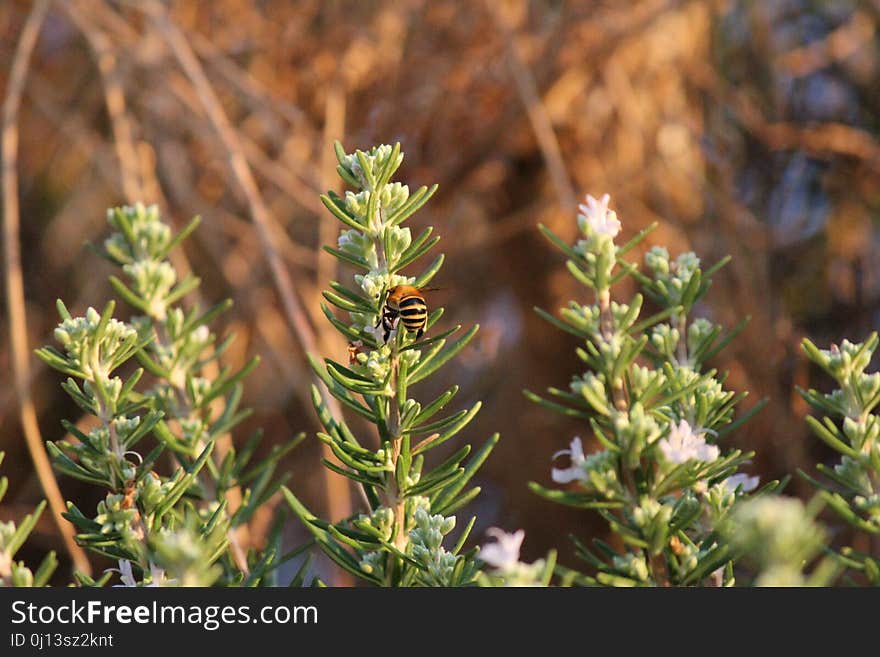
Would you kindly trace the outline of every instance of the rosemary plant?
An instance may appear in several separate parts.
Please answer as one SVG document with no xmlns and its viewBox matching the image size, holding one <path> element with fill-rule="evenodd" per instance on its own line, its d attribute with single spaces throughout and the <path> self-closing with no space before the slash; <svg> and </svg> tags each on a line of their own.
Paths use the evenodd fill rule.
<svg viewBox="0 0 880 657">
<path fill-rule="evenodd" d="M 446 341 L 460 326 L 433 335 L 431 330 L 444 312 L 442 308 L 431 310 L 421 328 L 426 334 L 408 329 L 406 324 L 413 316 L 387 310 L 389 292 L 401 284 L 424 290 L 444 262 L 441 254 L 415 277 L 402 273 L 424 256 L 439 241 L 430 227 L 414 238 L 403 222 L 426 203 L 437 187 L 423 187 L 411 194 L 407 186 L 390 180 L 404 159 L 398 144 L 347 154 L 337 142 L 338 173 L 353 190 L 341 197 L 331 192 L 321 197 L 328 210 L 345 225 L 336 246 L 324 248 L 344 263 L 361 271 L 354 276 L 354 285 L 331 282 L 322 308 L 328 320 L 349 342 L 348 362 L 343 364 L 337 359 L 311 360 L 313 368 L 332 396 L 374 428 L 371 432 L 353 430 L 343 417 L 333 417 L 316 386 L 311 391 L 323 431 L 317 437 L 329 446 L 339 463 L 324 459 L 324 466 L 353 481 L 363 494 L 364 512 L 332 523 L 315 517 L 288 489 L 283 490 L 290 505 L 329 557 L 347 571 L 378 586 L 457 586 L 475 583 L 479 568 L 475 550 L 462 549 L 476 518 L 471 518 L 452 546 L 443 545 L 457 523 L 454 514 L 478 494 L 479 487 L 465 488 L 499 438 L 493 435 L 468 461 L 470 446 L 462 446 L 431 469 L 424 457 L 457 435 L 479 411 L 480 403 L 437 419 L 438 413 L 451 402 L 458 389 L 455 385 L 427 404 L 410 397 L 414 386 L 433 374 L 465 347 L 476 332 L 476 325 L 450 344 Z M 378 433 L 378 448 L 368 446 Z M 330 305 L 343 313 L 337 317 Z"/>
<path fill-rule="evenodd" d="M 752 581 L 753 586 L 827 586 L 833 582 L 841 568 L 833 559 L 827 557 L 818 561 L 809 576 L 804 573 L 805 567 L 814 562 L 823 551 L 827 534 L 815 519 L 822 502 L 818 497 L 805 506 L 799 499 L 775 495 L 745 499 L 738 504 L 720 526 L 720 531 L 737 558 L 752 566 L 757 572 Z"/>
<path fill-rule="evenodd" d="M 586 455 L 580 436 L 554 457 L 567 456 L 571 462 L 568 468 L 552 468 L 552 479 L 559 484 L 576 484 L 570 489 L 550 489 L 532 482 L 533 491 L 552 501 L 598 512 L 624 544 L 622 551 L 596 538 L 593 549 L 576 540 L 577 554 L 594 569 L 594 576 L 559 567 L 565 583 L 617 585 L 732 585 L 734 581 L 730 546 L 718 536 L 717 528 L 738 499 L 758 487 L 758 480 L 738 471 L 752 456 L 735 449 L 723 454 L 719 442 L 760 407 L 734 421 L 734 407 L 745 395 L 723 389 L 723 377 L 704 365 L 728 343 L 744 324 L 729 332 L 705 318 L 693 318 L 694 306 L 708 291 L 711 277 L 727 260 L 703 271 L 697 256 L 689 252 L 672 259 L 663 247 L 654 247 L 646 253 L 646 274 L 623 257 L 646 237 L 652 225 L 621 247 L 615 241 L 621 226 L 606 194 L 600 201 L 588 196 L 576 219 L 582 238 L 572 247 L 544 226 L 540 229 L 569 259 L 566 266 L 575 278 L 594 293 L 592 303 L 571 302 L 559 319 L 540 309 L 535 310 L 553 325 L 584 340 L 576 355 L 589 369 L 572 379 L 568 390 L 551 388 L 547 399 L 526 390 L 526 397 L 550 409 L 584 421 L 602 448 Z M 641 289 L 627 304 L 612 301 L 611 287 L 625 276 L 634 276 Z M 656 315 L 640 318 L 645 295 L 660 308 Z M 779 484 L 775 481 L 761 490 L 772 490 Z"/>
<path fill-rule="evenodd" d="M 96 418 L 98 426 L 87 433 L 65 419 L 63 426 L 76 440 L 47 443 L 56 468 L 62 473 L 104 488 L 108 492 L 92 518 L 70 503 L 67 517 L 79 528 L 78 542 L 118 561 L 123 584 L 169 584 L 188 585 L 272 583 L 280 539 L 280 526 L 265 552 L 245 555 L 235 533 L 286 479 L 272 480 L 278 459 L 298 441 L 274 448 L 263 461 L 249 465 L 261 436 L 257 431 L 239 452 L 230 446 L 222 459 L 212 459 L 218 440 L 250 413 L 238 409 L 242 393 L 241 379 L 258 364 L 255 358 L 235 373 L 224 367 L 211 377 L 207 366 L 220 357 L 232 340 L 232 335 L 219 346 L 207 324 L 230 305 L 224 301 L 203 313 L 197 305 L 186 311 L 178 302 L 199 285 L 198 279 L 190 276 L 179 282 L 167 255 L 199 224 L 197 219 L 175 236 L 159 216 L 157 208 L 139 205 L 108 210 L 108 221 L 117 231 L 105 241 L 103 255 L 122 268 L 129 284 L 111 276 L 112 287 L 140 313 L 128 323 L 111 318 L 116 304 L 111 301 L 100 314 L 90 307 L 84 317 L 73 318 L 59 299 L 58 307 L 62 320 L 54 334 L 64 351 L 47 346 L 36 353 L 51 366 L 70 376 L 62 386 L 82 410 Z M 248 486 L 237 509 L 229 510 L 227 496 L 233 488 Z M 125 379 L 113 373 L 135 358 L 142 364 Z M 167 449 L 174 474 L 158 475 L 160 458 Z M 146 369 L 156 379 L 143 393 L 136 389 Z M 158 443 L 146 452 L 139 447 L 149 435 Z M 82 584 L 96 583 L 79 575 Z"/>
<path fill-rule="evenodd" d="M 54 551 L 50 552 L 46 555 L 35 573 L 21 561 L 15 562 L 15 555 L 25 542 L 33 530 L 46 506 L 47 502 L 43 501 L 29 514 L 24 517 L 18 527 L 14 521 L 0 522 L 0 587 L 6 586 L 19 587 L 41 587 L 46 585 L 57 566 L 57 560 Z M 8 489 L 8 479 L 0 476 L 0 502 Z M 3 461 L 5 453 L 0 451 L 0 465 Z"/>
<path fill-rule="evenodd" d="M 880 529 L 880 417 L 874 412 L 880 402 L 880 372 L 865 373 L 880 340 L 875 331 L 865 342 L 854 344 L 845 339 L 840 346 L 833 345 L 827 350 L 820 349 L 806 338 L 801 345 L 808 358 L 830 375 L 836 384 L 836 389 L 826 395 L 813 389 L 799 391 L 805 400 L 822 415 L 821 420 L 811 416 L 807 416 L 807 422 L 815 434 L 841 456 L 832 468 L 821 463 L 816 466 L 822 478 L 815 478 L 801 472 L 820 492 L 820 496 L 835 513 L 867 539 L 867 544 L 873 546 L 873 554 L 845 545 L 838 555 L 841 562 L 855 572 L 861 572 L 870 585 L 880 585 L 880 562 L 876 550 Z"/>
</svg>

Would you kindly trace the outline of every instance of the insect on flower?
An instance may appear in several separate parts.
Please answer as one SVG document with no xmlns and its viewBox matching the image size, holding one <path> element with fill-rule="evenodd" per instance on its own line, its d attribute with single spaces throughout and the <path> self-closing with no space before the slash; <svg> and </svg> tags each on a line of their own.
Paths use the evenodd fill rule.
<svg viewBox="0 0 880 657">
<path fill-rule="evenodd" d="M 423 291 L 437 288 L 425 288 L 421 289 L 411 285 L 398 285 L 393 287 L 388 291 L 380 320 L 384 333 L 383 339 L 387 342 L 391 332 L 396 329 L 400 321 L 408 332 L 416 333 L 416 339 L 420 338 L 425 331 L 428 317 L 428 310 Z"/>
</svg>

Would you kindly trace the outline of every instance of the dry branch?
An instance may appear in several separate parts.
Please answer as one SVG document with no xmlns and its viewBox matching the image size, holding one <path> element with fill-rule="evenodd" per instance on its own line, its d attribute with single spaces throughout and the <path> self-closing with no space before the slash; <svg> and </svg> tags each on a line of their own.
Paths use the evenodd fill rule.
<svg viewBox="0 0 880 657">
<path fill-rule="evenodd" d="M 48 0 L 38 0 L 34 5 L 23 28 L 11 67 L 11 72 L 3 106 L 2 152 L 3 226 L 7 304 L 14 384 L 19 401 L 20 417 L 28 448 L 41 485 L 55 520 L 75 567 L 86 574 L 91 574 L 91 566 L 83 550 L 75 543 L 73 526 L 61 516 L 66 507 L 44 446 L 30 390 L 30 353 L 27 336 L 26 316 L 19 236 L 20 226 L 17 165 L 18 147 L 18 115 L 30 60 L 39 32 L 48 9 Z"/>
</svg>

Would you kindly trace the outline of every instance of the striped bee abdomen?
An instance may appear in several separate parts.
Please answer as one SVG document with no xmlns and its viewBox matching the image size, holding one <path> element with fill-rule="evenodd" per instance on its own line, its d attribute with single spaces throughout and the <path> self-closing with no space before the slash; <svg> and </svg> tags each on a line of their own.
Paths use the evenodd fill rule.
<svg viewBox="0 0 880 657">
<path fill-rule="evenodd" d="M 377 325 L 381 322 L 383 329 L 383 336 L 385 343 L 389 339 L 391 332 L 396 330 L 400 322 L 408 333 L 416 333 L 416 338 L 420 338 L 426 329 L 428 314 L 425 298 L 417 287 L 410 285 L 398 285 L 389 289 Z"/>
<path fill-rule="evenodd" d="M 407 331 L 417 333 L 417 338 L 422 336 L 425 329 L 428 315 L 427 308 L 424 298 L 417 296 L 409 296 L 399 302 L 399 315 Z"/>
</svg>

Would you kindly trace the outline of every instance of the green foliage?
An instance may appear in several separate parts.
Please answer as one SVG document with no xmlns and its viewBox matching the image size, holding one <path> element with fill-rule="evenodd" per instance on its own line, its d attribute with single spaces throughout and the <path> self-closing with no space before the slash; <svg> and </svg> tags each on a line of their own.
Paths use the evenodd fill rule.
<svg viewBox="0 0 880 657">
<path fill-rule="evenodd" d="M 462 551 L 472 521 L 452 548 L 443 547 L 444 538 L 456 525 L 454 514 L 480 491 L 467 485 L 498 440 L 496 434 L 472 455 L 467 444 L 431 468 L 426 461 L 426 454 L 457 435 L 479 411 L 480 403 L 447 415 L 439 415 L 458 391 L 454 386 L 432 401 L 423 404 L 410 396 L 413 385 L 433 374 L 466 346 L 478 327 L 452 342 L 446 340 L 462 327 L 432 336 L 430 331 L 444 311 L 429 308 L 424 338 L 408 330 L 396 316 L 387 337 L 382 318 L 389 291 L 397 285 L 427 286 L 443 264 L 442 254 L 416 274 L 403 273 L 429 252 L 438 240 L 430 227 L 415 237 L 403 223 L 429 199 L 437 187 L 422 187 L 411 194 L 408 186 L 390 180 L 404 159 L 398 144 L 347 154 L 337 142 L 338 174 L 354 189 L 343 196 L 330 192 L 320 198 L 329 211 L 345 225 L 335 246 L 324 248 L 344 263 L 355 267 L 354 285 L 331 282 L 323 309 L 329 321 L 349 342 L 349 361 L 310 359 L 313 369 L 332 396 L 375 428 L 380 444 L 378 450 L 368 447 L 373 437 L 351 428 L 345 419 L 333 416 L 317 387 L 313 388 L 313 401 L 324 431 L 317 437 L 331 449 L 337 462 L 325 459 L 323 465 L 360 486 L 369 508 L 352 518 L 331 524 L 316 517 L 286 488 L 286 499 L 328 556 L 342 568 L 362 579 L 380 586 L 461 586 L 477 582 L 476 550 Z"/>
<path fill-rule="evenodd" d="M 54 550 L 46 555 L 35 573 L 21 561 L 15 562 L 15 555 L 26 541 L 36 525 L 46 506 L 46 502 L 42 501 L 33 512 L 25 516 L 19 525 L 12 521 L 0 522 L 0 586 L 27 587 L 40 587 L 45 586 L 58 565 Z M 5 476 L 0 481 L 0 503 L 8 490 L 8 480 Z M 0 465 L 3 461 L 5 453 L 0 451 Z"/>
<path fill-rule="evenodd" d="M 594 294 L 591 304 L 573 301 L 556 316 L 536 308 L 546 321 L 584 341 L 575 353 L 586 369 L 564 389 L 550 388 L 546 398 L 526 390 L 526 397 L 544 407 L 582 421 L 600 447 L 588 454 L 579 436 L 552 458 L 567 457 L 569 467 L 551 468 L 558 489 L 531 483 L 532 490 L 550 501 L 600 513 L 624 547 L 574 541 L 588 572 L 557 565 L 555 551 L 529 565 L 518 558 L 525 533 L 488 530 L 496 542 L 465 550 L 475 518 L 458 531 L 457 513 L 480 492 L 470 482 L 498 441 L 497 433 L 474 451 L 466 444 L 435 458 L 431 452 L 459 435 L 480 410 L 480 402 L 450 412 L 457 385 L 422 403 L 412 396 L 415 388 L 463 350 L 479 328 L 433 331 L 444 310 L 432 307 L 425 289 L 444 264 L 441 254 L 417 271 L 410 271 L 439 241 L 430 227 L 414 237 L 404 222 L 429 200 L 435 188 L 414 191 L 391 179 L 403 160 L 399 145 L 346 154 L 337 143 L 338 173 L 355 190 L 322 196 L 323 204 L 346 226 L 329 252 L 356 271 L 352 284 L 330 282 L 322 308 L 329 322 L 348 340 L 347 360 L 308 358 L 328 395 L 312 385 L 312 399 L 323 430 L 316 435 L 334 456 L 322 463 L 358 488 L 365 508 L 351 518 L 329 523 L 311 513 L 276 474 L 278 461 L 304 437 L 298 436 L 255 460 L 262 434 L 255 432 L 238 450 L 226 438 L 251 412 L 240 408 L 243 378 L 259 364 L 256 357 L 235 371 L 219 363 L 233 336 L 219 342 L 209 324 L 231 305 L 227 300 L 207 309 L 183 302 L 200 284 L 193 275 L 180 279 L 168 256 L 198 224 L 198 218 L 175 236 L 154 207 L 140 205 L 110 209 L 107 220 L 115 230 L 100 253 L 122 270 L 110 285 L 137 313 L 127 322 L 114 318 L 115 302 L 74 317 L 59 299 L 55 345 L 35 350 L 40 359 L 67 376 L 61 386 L 87 417 L 61 423 L 70 437 L 46 443 L 56 471 L 101 488 L 105 494 L 92 514 L 69 502 L 65 517 L 77 527 L 77 543 L 117 561 L 119 566 L 96 580 L 77 572 L 79 586 L 104 586 L 116 575 L 124 586 L 276 585 L 278 567 L 315 544 L 347 572 L 378 586 L 548 586 L 555 573 L 562 585 L 734 585 L 734 563 L 752 566 L 755 586 L 828 585 L 847 567 L 871 584 L 880 584 L 880 560 L 850 547 L 820 559 L 829 535 L 814 519 L 823 504 L 869 537 L 880 533 L 880 419 L 880 373 L 865 373 L 880 340 L 875 332 L 864 342 L 821 350 L 806 339 L 802 349 L 837 382 L 833 392 L 799 391 L 823 417 L 806 420 L 817 436 L 841 455 L 836 466 L 817 466 L 819 495 L 811 505 L 773 495 L 783 485 L 775 480 L 758 490 L 758 479 L 739 471 L 753 455 L 723 448 L 722 440 L 760 408 L 735 416 L 744 395 L 724 389 L 725 377 L 707 364 L 745 327 L 747 319 L 730 330 L 693 314 L 724 260 L 705 270 L 693 252 L 673 257 L 662 246 L 649 249 L 642 269 L 624 257 L 650 233 L 650 227 L 621 247 L 614 243 L 621 227 L 607 200 L 588 197 L 577 218 L 582 237 L 572 246 L 542 226 L 541 230 L 567 257 L 568 272 Z M 265 550 L 240 545 L 238 530 L 278 491 L 314 537 L 310 544 L 282 553 L 283 516 L 275 521 Z M 52 552 L 34 572 L 13 559 L 45 508 L 45 502 L 18 524 L 0 523 L 0 585 L 44 586 L 57 565 Z M 626 304 L 611 299 L 612 286 L 629 275 L 640 289 Z M 309 556 L 289 584 L 321 584 L 308 578 Z M 331 411 L 331 396 L 352 413 L 352 423 Z M 657 308 L 643 317 L 645 303 Z"/>
<path fill-rule="evenodd" d="M 89 307 L 84 317 L 72 317 L 60 299 L 57 306 L 62 319 L 54 334 L 62 350 L 49 346 L 37 350 L 37 356 L 69 377 L 62 386 L 82 410 L 96 419 L 96 426 L 87 432 L 68 420 L 62 423 L 73 439 L 47 443 L 57 471 L 107 490 L 94 515 L 86 514 L 70 502 L 66 517 L 78 528 L 78 543 L 119 561 L 119 573 L 125 585 L 189 585 L 273 583 L 273 579 L 252 578 L 251 573 L 272 573 L 277 550 L 246 553 L 237 542 L 236 528 L 248 521 L 256 509 L 278 490 L 287 477 L 273 478 L 278 460 L 298 442 L 298 438 L 274 449 L 260 463 L 250 463 L 261 436 L 255 433 L 240 452 L 231 446 L 221 455 L 217 442 L 250 414 L 238 408 L 242 394 L 241 380 L 258 364 L 256 357 L 238 371 L 213 365 L 231 342 L 232 336 L 219 345 L 208 324 L 231 304 L 225 301 L 203 312 L 197 304 L 187 309 L 180 301 L 199 286 L 199 279 L 189 276 L 180 281 L 168 255 L 198 224 L 197 218 L 176 236 L 160 218 L 157 208 L 139 204 L 108 210 L 108 221 L 116 231 L 104 243 L 103 255 L 122 269 L 126 282 L 111 275 L 111 285 L 139 313 L 128 323 L 112 318 L 115 302 L 108 303 L 101 314 Z M 236 509 L 228 509 L 228 492 L 241 486 L 243 502 Z M 157 474 L 163 456 L 175 466 L 171 475 Z M 132 371 L 127 365 L 136 359 L 142 366 Z M 146 370 L 150 385 L 141 385 Z M 132 372 L 125 378 L 116 370 Z"/>
<path fill-rule="evenodd" d="M 862 343 L 853 344 L 847 340 L 826 350 L 820 349 L 806 338 L 801 346 L 809 359 L 821 367 L 835 382 L 836 388 L 830 393 L 798 389 L 801 395 L 822 417 L 808 417 L 807 422 L 815 435 L 840 455 L 837 463 L 830 467 L 823 464 L 817 464 L 818 478 L 800 473 L 817 487 L 823 500 L 836 514 L 859 532 L 872 537 L 880 534 L 880 429 L 880 417 L 874 412 L 880 402 L 880 372 L 869 374 L 865 372 L 880 341 L 875 331 Z M 867 581 L 874 585 L 880 584 L 880 559 L 875 555 L 867 554 L 845 546 L 839 553 L 840 562 L 855 572 L 861 572 Z"/>
<path fill-rule="evenodd" d="M 734 553 L 753 565 L 758 573 L 754 581 L 754 586 L 826 586 L 832 583 L 839 571 L 839 566 L 830 558 L 822 559 L 809 576 L 803 574 L 804 566 L 814 561 L 822 551 L 827 537 L 825 530 L 814 520 L 819 508 L 815 502 L 806 507 L 800 500 L 779 496 L 764 496 L 744 501 L 738 505 L 720 527 L 722 534 Z"/>
<path fill-rule="evenodd" d="M 551 471 L 554 482 L 575 486 L 553 490 L 532 482 L 531 489 L 551 501 L 598 512 L 626 546 L 623 553 L 596 539 L 592 548 L 577 541 L 577 553 L 593 569 L 590 575 L 559 568 L 565 583 L 617 585 L 733 585 L 731 550 L 716 531 L 738 499 L 757 487 L 757 478 L 737 472 L 753 455 L 734 450 L 723 453 L 718 441 L 747 417 L 734 421 L 735 406 L 746 395 L 724 390 L 722 377 L 705 365 L 743 326 L 729 332 L 704 318 L 692 318 L 694 306 L 709 290 L 712 275 L 725 261 L 703 272 L 698 257 L 689 252 L 672 259 L 664 248 L 654 247 L 645 254 L 646 273 L 623 257 L 647 236 L 650 227 L 621 248 L 614 243 L 621 226 L 605 195 L 600 201 L 588 196 L 577 217 L 582 238 L 572 247 L 542 225 L 541 231 L 569 257 L 567 268 L 578 281 L 593 291 L 593 303 L 571 302 L 558 319 L 539 309 L 539 314 L 556 326 L 584 340 L 576 355 L 588 368 L 582 375 L 574 376 L 567 390 L 551 388 L 547 399 L 526 390 L 526 397 L 556 412 L 582 419 L 602 448 L 586 455 L 580 437 L 573 438 L 570 447 L 555 455 L 569 457 L 570 467 Z M 634 277 L 642 290 L 627 303 L 611 301 L 611 285 L 626 275 Z M 642 320 L 643 299 L 650 298 L 660 310 Z M 776 488 L 779 482 L 771 482 L 760 493 Z"/>
</svg>

